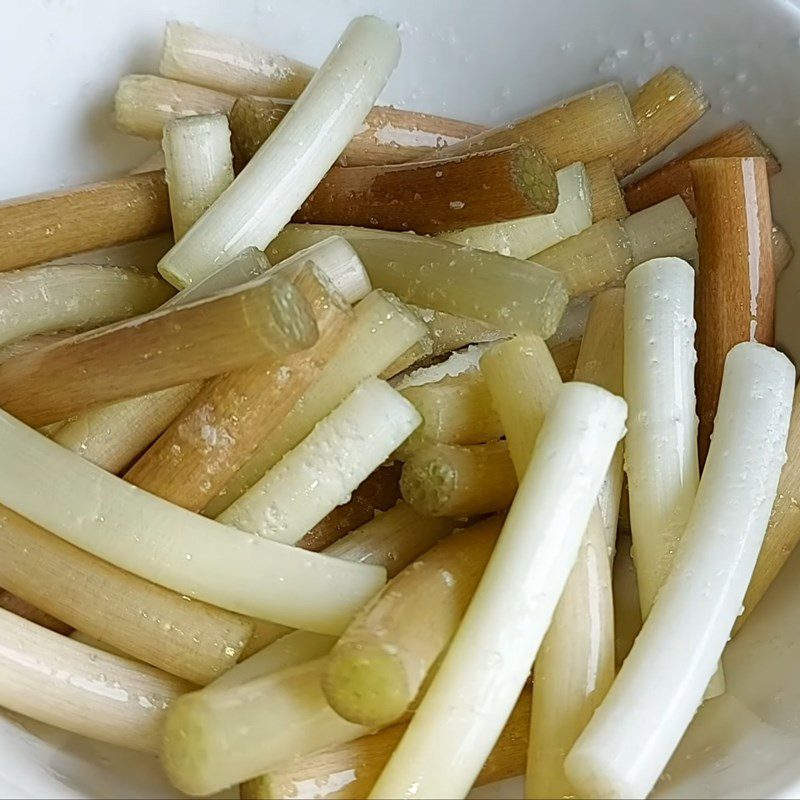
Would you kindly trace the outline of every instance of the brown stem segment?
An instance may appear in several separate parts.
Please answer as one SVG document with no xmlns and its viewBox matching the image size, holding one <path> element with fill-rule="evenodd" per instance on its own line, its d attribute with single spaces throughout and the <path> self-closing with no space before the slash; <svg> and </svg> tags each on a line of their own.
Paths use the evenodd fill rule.
<svg viewBox="0 0 800 800">
<path fill-rule="evenodd" d="M 739 123 L 708 140 L 656 170 L 625 187 L 625 202 L 632 213 L 642 210 L 677 194 L 683 198 L 691 212 L 695 214 L 695 202 L 690 165 L 690 161 L 708 158 L 734 158 L 761 157 L 766 160 L 768 173 L 772 176 L 781 170 L 781 165 L 769 148 L 752 128 L 746 123 Z"/>
<path fill-rule="evenodd" d="M 241 785 L 241 800 L 266 800 L 270 798 L 294 798 L 303 796 L 313 786 L 314 797 L 330 799 L 353 800 L 367 796 L 403 735 L 407 726 L 399 724 L 375 734 L 333 747 L 285 764 L 261 777 Z M 525 687 L 498 740 L 477 778 L 475 785 L 480 786 L 521 775 L 525 768 L 531 703 L 531 690 Z"/>
<path fill-rule="evenodd" d="M 515 143 L 526 143 L 537 146 L 551 161 L 556 170 L 578 161 L 587 162 L 610 155 L 639 141 L 639 133 L 628 98 L 619 84 L 609 83 L 567 99 L 547 109 L 516 120 L 506 125 L 487 130 L 459 143 L 443 148 L 442 155 L 453 155 L 471 151 L 494 149 Z"/>
<path fill-rule="evenodd" d="M 316 342 L 317 330 L 311 309 L 300 291 L 284 277 L 270 276 L 239 289 L 198 302 L 151 313 L 72 338 L 48 348 L 0 365 L 0 406 L 31 426 L 38 426 L 61 420 L 82 410 L 245 367 L 266 356 L 283 361 L 288 354 L 305 348 Z"/>
<path fill-rule="evenodd" d="M 630 100 L 639 135 L 638 141 L 615 152 L 612 157 L 618 176 L 630 175 L 640 166 L 660 153 L 702 117 L 709 107 L 709 101 L 688 75 L 676 67 L 668 67 L 645 83 Z"/>
<path fill-rule="evenodd" d="M 775 278 L 773 265 L 772 226 L 766 161 L 762 158 L 715 158 L 694 161 L 690 164 L 697 204 L 697 228 L 700 266 L 696 278 L 697 349 L 698 353 L 697 384 L 700 460 L 704 462 L 713 429 L 725 357 L 734 344 L 753 340 L 769 345 L 774 343 Z"/>
<path fill-rule="evenodd" d="M 293 218 L 296 222 L 331 223 L 429 234 L 554 212 L 558 195 L 555 173 L 548 161 L 537 149 L 526 145 L 510 145 L 502 148 L 460 156 L 393 165 L 340 168 L 331 170 Z"/>
<path fill-rule="evenodd" d="M 342 166 L 386 165 L 436 157 L 439 148 L 485 131 L 484 126 L 453 119 L 387 106 L 377 106 L 371 110 L 365 121 L 364 129 L 355 135 L 340 157 L 339 162 Z M 236 100 L 230 115 L 231 141 L 237 172 L 245 165 L 277 126 L 291 106 L 291 101 L 246 95 Z"/>
<path fill-rule="evenodd" d="M 320 337 L 312 348 L 290 355 L 280 363 L 268 358 L 265 363 L 258 362 L 243 370 L 226 373 L 207 383 L 167 429 L 124 476 L 127 481 L 187 509 L 199 512 L 226 486 L 228 482 L 247 461 L 262 440 L 277 427 L 318 376 L 349 330 L 352 323 L 352 313 L 349 307 L 322 275 L 308 264 L 296 278 L 295 284 L 310 306 Z"/>
<path fill-rule="evenodd" d="M 80 252 L 113 246 L 153 236 L 170 228 L 170 216 L 167 189 L 162 170 L 133 175 L 56 192 L 10 200 L 0 204 L 0 270 L 16 269 Z"/>
</svg>

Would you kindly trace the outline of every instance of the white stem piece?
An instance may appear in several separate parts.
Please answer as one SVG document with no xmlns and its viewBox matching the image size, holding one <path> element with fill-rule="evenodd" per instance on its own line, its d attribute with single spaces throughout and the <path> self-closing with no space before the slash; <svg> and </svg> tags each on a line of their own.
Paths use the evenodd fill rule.
<svg viewBox="0 0 800 800">
<path fill-rule="evenodd" d="M 162 433 L 199 391 L 204 382 L 199 381 L 118 402 L 87 411 L 68 422 L 50 437 L 60 445 L 112 473 L 119 473 Z M 266 272 L 271 267 L 263 253 L 255 248 L 248 248 L 224 267 L 204 280 L 174 295 L 163 306 L 170 307 L 207 297 L 253 280 Z"/>
<path fill-rule="evenodd" d="M 767 526 L 785 454 L 795 375 L 794 368 L 785 356 L 764 345 L 749 342 L 735 346 L 727 356 L 712 442 L 692 511 L 673 567 L 611 690 L 567 758 L 567 772 L 581 796 L 612 798 L 644 798 L 649 794 L 699 706 L 740 610 Z"/>
<path fill-rule="evenodd" d="M 94 739 L 148 753 L 158 752 L 167 706 L 190 688 L 191 684 L 140 662 L 112 655 L 43 628 L 11 612 L 0 608 L 0 706 L 48 724 Z"/>
<path fill-rule="evenodd" d="M 296 447 L 284 456 L 278 464 L 217 518 L 219 522 L 286 544 L 294 544 L 337 506 L 347 502 L 353 491 L 420 425 L 422 418 L 412 404 L 386 383 L 371 377 L 363 382 Z"/>
<path fill-rule="evenodd" d="M 231 183 L 234 179 L 229 127 L 227 119 L 222 113 L 179 118 L 171 121 L 164 128 L 162 143 L 166 163 L 165 174 L 169 190 L 170 209 L 175 240 L 179 240 Z"/>
<path fill-rule="evenodd" d="M 689 264 L 676 258 L 650 260 L 635 268 L 626 279 L 624 311 L 624 393 L 630 412 L 625 451 L 634 560 L 637 572 L 642 618 L 646 619 L 658 592 L 668 575 L 694 501 L 699 479 L 697 443 L 697 421 L 694 376 L 696 357 L 694 342 L 694 271 Z"/>
<path fill-rule="evenodd" d="M 84 264 L 36 267 L 0 274 L 0 346 L 33 335 L 68 329 L 89 329 L 151 311 L 169 298 L 173 293 L 162 280 L 130 269 Z"/>
<path fill-rule="evenodd" d="M 508 718 L 524 684 L 574 562 L 598 492 L 615 447 L 624 432 L 625 402 L 604 390 L 584 383 L 565 384 L 547 415 L 530 462 L 484 575 L 440 668 L 404 736 L 371 793 L 374 798 L 465 797 Z"/>
<path fill-rule="evenodd" d="M 117 478 L 38 434 L 6 413 L 0 411 L 0 502 L 65 540 L 121 568 L 173 590 L 237 612 L 320 633 L 340 633 L 354 613 L 385 583 L 385 569 L 352 563 L 297 549 L 235 530 L 182 509 Z M 40 486 L 48 486 L 48 501 L 43 504 Z"/>
<path fill-rule="evenodd" d="M 318 422 L 326 416 L 365 379 L 378 375 L 410 346 L 428 333 L 424 323 L 404 305 L 386 293 L 374 291 L 354 308 L 355 320 L 343 344 L 331 358 L 324 371 L 306 393 L 302 402 L 297 404 L 273 433 L 263 441 L 251 458 L 231 481 L 225 491 L 209 504 L 204 512 L 207 516 L 216 517 L 255 483 L 287 453 L 304 439 Z"/>
<path fill-rule="evenodd" d="M 292 99 L 298 97 L 313 76 L 314 69 L 302 63 L 269 51 L 257 45 L 234 38 L 208 31 L 193 25 L 173 21 L 166 24 L 163 49 L 159 67 L 160 73 L 165 76 L 237 95 L 246 94 Z"/>
<path fill-rule="evenodd" d="M 293 631 L 245 659 L 222 675 L 206 688 L 210 690 L 225 689 L 245 684 L 251 681 L 327 655 L 337 640 L 334 636 L 303 631 Z"/>
<path fill-rule="evenodd" d="M 134 74 L 125 76 L 120 80 L 114 99 L 114 124 L 120 131 L 150 139 L 161 139 L 164 127 L 167 123 L 176 118 L 197 115 L 228 114 L 237 98 L 233 95 L 179 81 L 151 75 Z"/>
<path fill-rule="evenodd" d="M 160 260 L 159 270 L 174 286 L 183 287 L 201 279 L 244 248 L 252 245 L 263 248 L 276 236 L 334 163 L 363 122 L 399 59 L 400 45 L 396 29 L 375 17 L 365 16 L 353 21 L 301 96 L 287 113 L 277 130 L 270 136 L 232 184 L 204 215 L 201 221 Z"/>
<path fill-rule="evenodd" d="M 194 795 L 207 795 L 262 774 L 281 763 L 332 746 L 350 741 L 370 732 L 368 728 L 345 721 L 329 706 L 321 688 L 321 678 L 326 659 L 317 659 L 240 685 L 224 689 L 204 690 L 185 695 L 181 703 L 175 703 L 167 717 L 161 755 L 161 761 L 172 783 L 183 792 Z"/>
<path fill-rule="evenodd" d="M 637 265 L 652 259 L 664 257 L 676 257 L 693 261 L 697 256 L 696 223 L 683 198 L 677 195 L 655 205 L 633 214 L 620 222 L 630 241 L 633 264 Z"/>
<path fill-rule="evenodd" d="M 286 226 L 267 249 L 268 256 L 277 260 L 332 234 L 344 236 L 358 252 L 369 274 L 373 285 L 394 293 L 405 302 L 456 315 L 480 320 L 508 333 L 532 333 L 546 338 L 554 333 L 567 303 L 567 285 L 563 277 L 553 270 L 531 262 L 454 244 L 443 240 L 418 235 L 347 226 L 290 224 Z"/>
<path fill-rule="evenodd" d="M 582 162 L 577 162 L 556 172 L 558 187 L 558 206 L 553 213 L 527 217 L 511 221 L 473 227 L 464 230 L 440 234 L 439 238 L 478 249 L 495 252 L 521 259 L 526 259 L 547 248 L 588 228 L 592 223 L 591 188 Z"/>
</svg>

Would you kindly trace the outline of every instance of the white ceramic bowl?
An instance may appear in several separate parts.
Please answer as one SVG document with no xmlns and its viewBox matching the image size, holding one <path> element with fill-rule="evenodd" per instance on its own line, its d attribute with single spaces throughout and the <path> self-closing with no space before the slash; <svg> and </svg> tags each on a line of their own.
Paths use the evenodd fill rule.
<svg viewBox="0 0 800 800">
<path fill-rule="evenodd" d="M 117 174 L 141 161 L 154 146 L 115 133 L 110 121 L 112 91 L 122 73 L 155 71 L 164 20 L 181 19 L 252 39 L 312 63 L 319 63 L 352 16 L 370 11 L 400 24 L 403 42 L 402 61 L 382 101 L 481 122 L 496 122 L 615 76 L 633 86 L 666 64 L 679 64 L 702 81 L 714 108 L 679 145 L 684 147 L 741 118 L 751 121 L 780 156 L 785 170 L 773 183 L 776 216 L 800 244 L 800 219 L 795 212 L 800 174 L 800 3 L 789 0 L 441 0 L 138 0 L 132 4 L 104 0 L 30 0 L 0 3 L 0 88 L 4 123 L 0 128 L 0 196 L 9 197 Z M 797 669 L 800 641 L 800 556 L 795 558 L 724 655 L 728 694 L 703 706 L 654 794 L 658 797 L 800 797 L 800 682 Z M 25 721 L 0 716 L 0 796 L 43 798 L 162 798 L 174 796 L 154 761 Z M 800 353 L 800 322 L 796 314 L 798 270 L 792 267 L 782 278 L 779 294 L 779 340 L 791 352 Z M 478 790 L 480 797 L 520 796 L 518 785 Z"/>
</svg>

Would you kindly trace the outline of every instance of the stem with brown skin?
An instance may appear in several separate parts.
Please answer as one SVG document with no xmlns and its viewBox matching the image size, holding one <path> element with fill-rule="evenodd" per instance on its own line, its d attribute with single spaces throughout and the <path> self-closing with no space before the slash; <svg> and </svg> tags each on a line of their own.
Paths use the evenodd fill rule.
<svg viewBox="0 0 800 800">
<path fill-rule="evenodd" d="M 770 345 L 774 342 L 775 281 L 771 235 L 772 226 L 766 161 L 762 158 L 714 158 L 694 161 L 690 164 L 696 200 L 700 268 L 696 274 L 697 363 L 697 390 L 700 464 L 704 464 L 714 423 L 725 358 L 734 344 L 753 340 Z"/>
<path fill-rule="evenodd" d="M 175 593 L 120 569 L 62 540 L 4 507 L 0 511 L 0 582 L 25 600 L 69 623 L 58 631 L 69 632 L 71 626 L 140 660 L 200 685 L 206 685 L 235 665 L 253 631 L 253 624 L 248 619 L 197 601 L 190 601 Z"/>
<path fill-rule="evenodd" d="M 342 166 L 362 166 L 395 164 L 436 157 L 440 148 L 477 134 L 486 128 L 480 125 L 389 106 L 376 106 L 368 114 L 362 131 L 356 134 L 340 156 L 338 163 Z M 234 103 L 230 118 L 232 141 L 236 166 L 240 171 L 277 126 L 291 106 L 291 101 L 255 96 L 242 96 Z"/>
<path fill-rule="evenodd" d="M 337 168 L 330 171 L 293 217 L 296 222 L 351 225 L 430 234 L 554 212 L 558 195 L 554 169 L 536 148 L 525 145 L 511 145 L 494 150 L 396 165 Z"/>
<path fill-rule="evenodd" d="M 485 131 L 461 142 L 442 149 L 442 155 L 453 155 L 476 150 L 489 150 L 515 143 L 528 143 L 537 147 L 550 159 L 556 170 L 578 161 L 587 162 L 610 155 L 639 141 L 639 133 L 629 100 L 618 83 L 608 83 L 565 100 L 547 109 L 519 119 L 505 125 Z"/>
<path fill-rule="evenodd" d="M 270 357 L 277 361 L 316 342 L 317 334 L 313 313 L 299 290 L 281 276 L 268 277 L 206 300 L 155 312 L 66 340 L 50 348 L 0 365 L 0 401 L 4 409 L 30 425 L 41 425 L 61 420 L 79 411 L 248 366 L 260 358 Z"/>
<path fill-rule="evenodd" d="M 162 171 L 123 176 L 109 181 L 90 184 L 46 194 L 14 199 L 0 203 L 0 269 L 5 270 L 33 265 L 72 254 L 121 244 L 148 237 L 169 229 L 171 225 L 167 189 Z"/>
<path fill-rule="evenodd" d="M 709 107 L 709 102 L 700 89 L 685 72 L 673 66 L 660 72 L 644 84 L 631 98 L 631 105 L 639 134 L 638 141 L 613 153 L 612 157 L 618 176 L 623 177 L 631 174 L 640 166 L 660 153 L 701 118 Z"/>
<path fill-rule="evenodd" d="M 730 158 L 761 157 L 766 160 L 769 175 L 780 173 L 781 166 L 767 145 L 747 123 L 738 123 L 643 177 L 625 187 L 625 201 L 631 212 L 642 210 L 677 194 L 683 198 L 691 212 L 695 214 L 695 204 L 690 165 L 691 161 L 706 158 Z"/>
<path fill-rule="evenodd" d="M 324 367 L 332 353 L 340 346 L 352 323 L 352 311 L 323 274 L 309 264 L 294 281 L 309 305 L 319 332 L 319 339 L 312 347 L 289 356 L 281 364 L 267 358 L 267 363 L 256 363 L 243 370 L 226 373 L 207 383 L 170 426 L 125 475 L 125 480 L 193 511 L 201 511 L 225 486 L 229 480 L 246 462 L 259 444 L 283 419 L 286 414 L 301 398 Z"/>
</svg>

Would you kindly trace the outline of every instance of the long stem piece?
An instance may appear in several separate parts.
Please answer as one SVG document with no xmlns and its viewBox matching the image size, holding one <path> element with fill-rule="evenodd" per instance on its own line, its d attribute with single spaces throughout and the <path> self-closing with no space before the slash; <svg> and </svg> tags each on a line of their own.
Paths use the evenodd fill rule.
<svg viewBox="0 0 800 800">
<path fill-rule="evenodd" d="M 534 693 L 526 777 L 526 797 L 543 798 L 570 796 L 574 792 L 564 774 L 564 758 L 613 680 L 613 617 L 606 529 L 599 508 L 592 510 L 575 563 L 571 570 L 536 659 Z M 481 360 L 481 366 L 504 425 L 518 476 L 524 475 L 548 409 L 556 402 L 561 385 L 555 366 L 543 342 L 532 337 L 520 338 L 493 347 Z"/>
<path fill-rule="evenodd" d="M 631 174 L 640 166 L 660 153 L 701 118 L 709 108 L 709 102 L 698 86 L 685 72 L 673 66 L 665 69 L 646 82 L 631 99 L 631 106 L 639 133 L 638 141 L 611 154 L 618 176 L 624 177 Z"/>
<path fill-rule="evenodd" d="M 567 301 L 563 278 L 549 269 L 531 267 L 531 263 L 493 253 L 458 246 L 446 241 L 405 233 L 387 232 L 341 226 L 287 225 L 267 249 L 268 257 L 276 261 L 331 235 L 342 235 L 354 247 L 365 265 L 373 285 L 391 291 L 406 302 L 449 313 L 481 320 L 509 333 L 532 332 L 545 338 L 554 332 Z"/>
<path fill-rule="evenodd" d="M 238 782 L 253 778 L 284 762 L 326 747 L 347 742 L 369 733 L 370 729 L 345 721 L 330 708 L 322 692 L 320 682 L 325 660 L 317 659 L 237 686 L 193 692 L 172 706 L 167 717 L 161 753 L 161 761 L 171 782 L 182 791 L 195 796 L 212 794 Z"/>
<path fill-rule="evenodd" d="M 356 617 L 334 646 L 323 674 L 323 691 L 334 710 L 347 720 L 373 728 L 386 727 L 401 718 L 411 707 L 429 674 L 451 640 L 470 601 L 499 534 L 503 518 L 493 517 L 470 528 L 450 535 L 396 576 Z"/>
<path fill-rule="evenodd" d="M 646 798 L 698 708 L 737 617 L 765 533 L 784 458 L 795 375 L 794 367 L 781 353 L 759 344 L 748 342 L 735 346 L 727 357 L 714 437 L 676 561 L 615 683 L 567 759 L 567 772 L 581 795 L 615 798 Z"/>
<path fill-rule="evenodd" d="M 337 159 L 364 119 L 397 63 L 400 49 L 398 33 L 394 28 L 374 17 L 360 17 L 353 21 L 300 98 L 289 111 L 276 132 L 265 143 L 229 188 L 180 241 L 159 261 L 159 271 L 173 284 L 182 287 L 200 280 L 247 246 L 263 247 L 275 237 Z"/>
<path fill-rule="evenodd" d="M 427 334 L 426 326 L 413 312 L 386 292 L 374 291 L 355 307 L 355 321 L 347 338 L 338 351 L 333 355 L 317 381 L 309 389 L 302 401 L 294 407 L 275 430 L 261 442 L 250 460 L 231 480 L 226 488 L 204 511 L 207 516 L 217 516 L 256 482 L 288 452 L 303 440 L 318 422 L 328 414 L 365 379 L 379 374 L 412 344 Z"/>
<path fill-rule="evenodd" d="M 314 792 L 314 797 L 343 800 L 359 800 L 366 797 L 400 741 L 406 729 L 406 724 L 398 724 L 377 733 L 282 764 L 261 777 L 241 785 L 241 800 L 287 800 Z M 481 786 L 521 775 L 524 771 L 532 693 L 526 688 L 522 692 L 507 722 L 475 781 L 475 786 Z"/>
<path fill-rule="evenodd" d="M 437 157 L 439 148 L 459 141 L 485 130 L 483 126 L 433 115 L 386 106 L 376 106 L 368 114 L 361 129 L 354 135 L 336 162 L 342 166 L 362 166 L 396 164 Z M 236 100 L 230 113 L 230 121 L 236 170 L 241 170 L 276 128 L 291 107 L 290 101 L 265 97 L 244 95 Z"/>
<path fill-rule="evenodd" d="M 253 630 L 250 620 L 197 601 L 190 602 L 175 593 L 128 573 L 58 538 L 4 507 L 0 529 L 0 584 L 44 611 L 56 615 L 71 626 L 142 661 L 201 685 L 209 683 L 236 664 Z"/>
<path fill-rule="evenodd" d="M 401 466 L 398 461 L 390 464 L 380 467 L 353 492 L 349 501 L 333 510 L 298 541 L 297 546 L 317 552 L 323 550 L 352 531 L 373 519 L 377 511 L 386 511 L 393 507 L 400 498 L 399 479 Z"/>
<path fill-rule="evenodd" d="M 292 218 L 297 222 L 362 226 L 397 231 L 413 231 L 420 234 L 431 234 L 478 225 L 502 222 L 532 215 L 550 214 L 556 210 L 558 194 L 555 174 L 546 157 L 533 147 L 526 145 L 511 145 L 494 150 L 395 165 L 338 168 L 329 172 Z"/>
<path fill-rule="evenodd" d="M 657 594 L 670 572 L 694 502 L 699 480 L 696 403 L 694 390 L 695 350 L 694 294 L 695 274 L 690 265 L 677 259 L 657 259 L 638 266 L 629 274 L 625 288 L 624 384 L 630 415 L 625 445 L 631 530 L 641 606 L 642 619 L 647 619 Z"/>
<path fill-rule="evenodd" d="M 519 119 L 509 124 L 485 131 L 463 141 L 442 149 L 442 156 L 472 151 L 492 149 L 520 142 L 536 146 L 550 159 L 557 170 L 578 161 L 587 162 L 610 155 L 638 141 L 639 133 L 629 101 L 622 87 L 617 83 L 608 83 L 565 100 L 547 109 Z"/>
<path fill-rule="evenodd" d="M 384 569 L 363 565 L 356 565 L 252 536 L 186 511 L 125 482 L 58 446 L 8 415 L 0 411 L 0 502 L 70 543 L 117 566 L 180 593 L 236 612 L 322 633 L 341 632 L 355 611 L 379 589 L 385 578 Z M 48 503 L 42 503 L 39 485 L 48 485 Z"/>
<path fill-rule="evenodd" d="M 593 222 L 592 211 L 596 187 L 589 180 L 588 173 L 583 164 L 577 163 L 561 169 L 556 174 L 558 193 L 558 205 L 553 213 L 527 217 L 510 221 L 472 227 L 440 234 L 441 238 L 454 243 L 524 259 L 586 229 Z"/>
<path fill-rule="evenodd" d="M 319 333 L 318 341 L 310 348 L 289 356 L 280 362 L 255 363 L 246 369 L 223 374 L 206 384 L 169 427 L 125 475 L 126 480 L 185 508 L 199 512 L 222 490 L 233 475 L 245 464 L 260 442 L 278 426 L 289 411 L 303 396 L 347 334 L 353 319 L 349 306 L 321 270 L 309 261 L 294 282 L 309 305 Z"/>
<path fill-rule="evenodd" d="M 744 610 L 734 626 L 735 631 L 740 628 L 778 574 L 800 540 L 800 507 L 796 501 L 800 491 L 800 389 L 795 394 L 787 447 L 787 459 L 782 469 L 776 497 L 764 541 L 744 602 Z"/>
<path fill-rule="evenodd" d="M 565 385 L 546 417 L 530 461 L 495 548 L 474 597 L 438 671 L 395 752 L 371 792 L 371 798 L 389 798 L 410 796 L 465 797 L 501 732 L 524 685 L 579 550 L 581 540 L 604 475 L 624 428 L 625 402 L 598 387 L 573 383 Z"/>
<path fill-rule="evenodd" d="M 696 279 L 697 348 L 698 355 L 697 390 L 699 425 L 699 451 L 701 467 L 705 460 L 715 416 L 725 360 L 730 349 L 739 342 L 757 341 L 770 345 L 774 342 L 775 279 L 771 238 L 772 223 L 766 162 L 761 158 L 729 159 L 714 158 L 694 161 L 690 164 L 696 199 L 700 267 Z"/>
<path fill-rule="evenodd" d="M 385 382 L 372 378 L 364 381 L 335 409 L 315 426 L 312 432 L 261 479 L 217 518 L 222 523 L 286 544 L 294 544 L 354 490 L 402 443 L 421 422 L 421 416 L 411 404 Z"/>
<path fill-rule="evenodd" d="M 230 145 L 230 132 L 226 117 L 221 114 L 181 117 L 165 125 L 162 143 L 166 163 L 165 174 L 169 190 L 170 209 L 175 240 L 180 239 L 188 230 L 233 181 L 233 166 Z"/>
<path fill-rule="evenodd" d="M 105 653 L 40 627 L 5 610 L 0 610 L 0 637 L 3 647 L 0 657 L 0 706 L 38 720 L 87 737 L 148 753 L 158 752 L 167 707 L 192 687 L 189 683 L 142 664 Z"/>
<path fill-rule="evenodd" d="M 517 489 L 517 481 L 506 443 L 501 441 L 465 446 L 441 444 L 428 444 L 416 450 L 404 463 L 400 486 L 403 499 L 423 515 L 461 517 L 503 511 L 510 506 Z"/>
<path fill-rule="evenodd" d="M 114 124 L 122 132 L 151 139 L 161 139 L 165 126 L 174 119 L 191 116 L 229 113 L 236 98 L 230 94 L 163 77 L 143 74 L 130 74 L 120 79 L 114 99 Z"/>
<path fill-rule="evenodd" d="M 301 292 L 288 280 L 277 274 L 206 300 L 155 312 L 72 338 L 41 351 L 0 365 L 0 406 L 32 426 L 46 424 L 105 403 L 136 396 L 248 366 L 260 358 L 279 359 L 313 345 L 318 335 L 313 313 Z"/>
<path fill-rule="evenodd" d="M 33 265 L 81 252 L 113 246 L 155 235 L 170 228 L 169 200 L 162 171 L 125 176 L 112 180 L 46 194 L 20 198 L 0 203 L 0 228 L 3 232 L 0 242 L 0 270 L 6 270 Z"/>
<path fill-rule="evenodd" d="M 283 98 L 296 98 L 301 94 L 314 74 L 313 68 L 301 62 L 267 50 L 258 45 L 206 30 L 194 25 L 172 21 L 166 24 L 159 71 L 164 76 L 237 95 L 252 94 Z"/>
<path fill-rule="evenodd" d="M 691 161 L 707 158 L 730 158 L 761 157 L 766 160 L 768 174 L 773 175 L 781 171 L 781 165 L 769 148 L 752 128 L 746 123 L 738 123 L 666 164 L 625 187 L 625 201 L 631 212 L 636 212 L 679 194 L 691 212 L 695 213 L 695 202 L 690 165 Z"/>
<path fill-rule="evenodd" d="M 91 265 L 71 264 L 57 267 L 42 267 L 0 274 L 0 346 L 33 335 L 68 329 L 90 329 L 150 311 L 160 305 L 174 293 L 158 278 L 129 269 Z"/>
<path fill-rule="evenodd" d="M 202 380 L 102 406 L 79 415 L 62 426 L 51 438 L 60 444 L 110 472 L 119 473 L 164 431 L 201 388 Z M 190 288 L 176 294 L 165 306 L 174 307 L 184 303 L 201 299 L 253 280 L 266 272 L 271 267 L 262 252 L 249 248 L 212 276 Z"/>
</svg>

